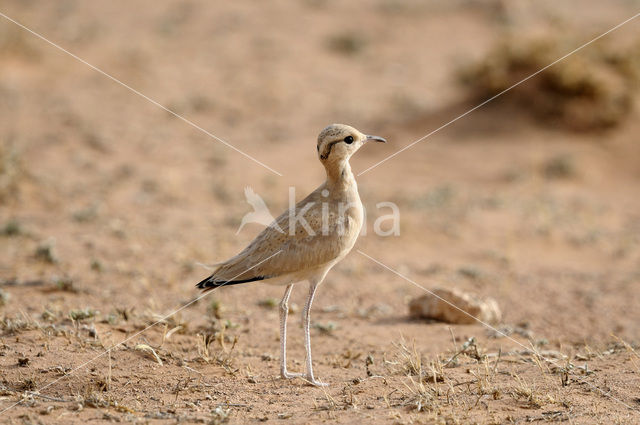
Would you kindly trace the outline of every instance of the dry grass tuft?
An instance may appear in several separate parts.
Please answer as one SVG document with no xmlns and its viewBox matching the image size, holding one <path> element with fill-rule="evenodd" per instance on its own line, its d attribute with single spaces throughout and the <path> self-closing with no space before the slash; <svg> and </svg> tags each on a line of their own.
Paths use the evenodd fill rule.
<svg viewBox="0 0 640 425">
<path fill-rule="evenodd" d="M 34 253 L 35 258 L 49 264 L 55 264 L 59 262 L 59 260 L 56 249 L 55 241 L 54 237 L 40 243 L 37 247 Z"/>
<path fill-rule="evenodd" d="M 17 219 L 11 219 L 5 223 L 0 230 L 0 236 L 11 237 L 18 236 L 24 234 L 25 232 L 21 224 Z M 0 191 L 1 193 L 1 188 Z"/>
<path fill-rule="evenodd" d="M 549 179 L 567 179 L 573 177 L 577 174 L 575 162 L 571 156 L 567 155 L 558 155 L 550 158 L 543 164 L 542 171 L 543 176 Z"/>
<path fill-rule="evenodd" d="M 87 307 L 83 309 L 74 309 L 69 311 L 69 316 L 72 320 L 76 321 L 80 321 L 88 319 L 91 319 L 95 317 L 100 313 L 92 308 Z"/>
<path fill-rule="evenodd" d="M 525 402 L 526 407 L 536 409 L 541 407 L 548 403 L 553 401 L 549 395 L 544 395 L 543 392 L 536 388 L 535 383 L 530 384 L 523 378 L 517 375 L 514 378 L 517 384 L 511 391 L 511 395 L 517 400 Z"/>
<path fill-rule="evenodd" d="M 209 420 L 207 422 L 208 425 L 218 425 L 226 423 L 230 420 L 231 409 L 226 409 L 221 406 L 217 406 L 213 411 L 211 411 Z"/>
<path fill-rule="evenodd" d="M 1 289 L 0 290 L 0 307 L 3 307 L 9 303 L 10 299 L 10 294 L 7 292 Z"/>
<path fill-rule="evenodd" d="M 216 299 L 212 299 L 208 308 L 208 313 L 216 319 L 221 319 L 225 309 L 224 306 L 221 301 Z"/>
<path fill-rule="evenodd" d="M 327 42 L 327 47 L 333 51 L 346 56 L 352 56 L 361 53 L 367 44 L 367 40 L 357 33 L 347 32 L 331 36 Z"/>
<path fill-rule="evenodd" d="M 240 370 L 233 366 L 234 354 L 234 350 L 238 340 L 237 336 L 232 337 L 226 333 L 228 327 L 228 323 L 217 322 L 217 326 L 210 330 L 203 333 L 196 334 L 196 346 L 200 361 L 207 363 L 215 363 L 222 367 L 227 373 L 234 374 Z M 216 351 L 216 346 L 220 347 Z"/>
<path fill-rule="evenodd" d="M 513 400 L 519 409 L 538 409 L 551 404 L 559 407 L 558 417 L 566 417 L 571 406 L 566 400 L 567 391 L 557 377 L 558 371 L 553 371 L 540 362 L 535 353 L 529 353 L 530 359 L 524 359 L 519 352 L 510 352 L 503 355 L 502 351 L 485 354 L 474 337 L 470 337 L 460 346 L 456 345 L 453 353 L 427 360 L 423 356 L 413 345 L 409 346 L 403 341 L 394 345 L 397 349 L 394 361 L 386 361 L 390 373 L 406 377 L 400 381 L 403 386 L 395 388 L 385 399 L 389 407 L 404 407 L 416 412 L 426 412 L 435 423 L 464 423 L 484 411 L 491 412 L 492 403 L 503 404 Z M 490 417 L 487 423 L 503 423 L 501 419 Z M 402 395 L 390 399 L 389 395 L 394 393 Z"/>
<path fill-rule="evenodd" d="M 440 405 L 438 398 L 438 391 L 430 385 L 425 384 L 421 379 L 417 381 L 410 377 L 409 376 L 410 385 L 405 382 L 403 382 L 411 395 L 408 399 L 407 405 L 412 406 L 417 412 L 438 410 L 437 409 Z"/>
<path fill-rule="evenodd" d="M 617 337 L 616 338 L 630 355 L 630 360 L 637 372 L 640 373 L 640 353 L 631 345 L 625 341 Z"/>
<path fill-rule="evenodd" d="M 40 324 L 27 315 L 23 313 L 23 318 L 18 318 L 2 317 L 0 320 L 0 330 L 2 330 L 4 334 L 13 335 L 25 331 L 30 330 L 37 329 L 41 328 Z"/>
<path fill-rule="evenodd" d="M 410 348 L 407 346 L 405 341 L 401 341 L 400 343 L 394 344 L 398 352 L 398 356 L 400 361 L 395 364 L 401 368 L 395 372 L 409 376 L 422 376 L 422 356 L 417 350 L 414 342 Z"/>
</svg>

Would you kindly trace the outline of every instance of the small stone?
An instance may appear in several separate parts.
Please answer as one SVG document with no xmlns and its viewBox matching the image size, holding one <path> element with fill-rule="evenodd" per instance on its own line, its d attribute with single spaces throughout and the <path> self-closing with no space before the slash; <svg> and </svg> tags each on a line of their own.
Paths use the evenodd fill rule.
<svg viewBox="0 0 640 425">
<path fill-rule="evenodd" d="M 494 299 L 490 298 L 482 299 L 473 294 L 467 293 L 454 289 L 435 288 L 431 293 L 412 299 L 409 304 L 409 311 L 412 318 L 429 319 L 455 324 L 472 324 L 477 322 L 478 320 L 487 323 L 498 323 L 501 319 L 501 313 L 497 303 Z"/>
</svg>

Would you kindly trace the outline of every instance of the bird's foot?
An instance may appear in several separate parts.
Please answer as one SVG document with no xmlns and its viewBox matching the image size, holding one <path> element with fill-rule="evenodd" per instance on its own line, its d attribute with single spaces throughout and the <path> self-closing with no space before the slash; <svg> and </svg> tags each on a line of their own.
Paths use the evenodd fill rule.
<svg viewBox="0 0 640 425">
<path fill-rule="evenodd" d="M 303 373 L 293 373 L 289 372 L 286 370 L 282 371 L 281 372 L 281 378 L 284 379 L 291 379 L 299 377 L 303 377 L 307 376 Z"/>
<path fill-rule="evenodd" d="M 318 380 L 311 375 L 306 375 L 304 378 L 307 382 L 314 386 L 319 387 L 326 387 L 330 384 L 322 382 Z"/>
</svg>

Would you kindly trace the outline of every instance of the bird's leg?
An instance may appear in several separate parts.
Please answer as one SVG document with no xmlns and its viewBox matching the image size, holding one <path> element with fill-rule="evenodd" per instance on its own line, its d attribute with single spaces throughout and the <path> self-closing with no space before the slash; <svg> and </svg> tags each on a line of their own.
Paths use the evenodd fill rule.
<svg viewBox="0 0 640 425">
<path fill-rule="evenodd" d="M 306 356 L 306 368 L 307 372 L 305 377 L 312 385 L 319 386 L 327 386 L 328 384 L 316 380 L 313 374 L 310 337 L 310 311 L 316 290 L 320 282 L 312 280 L 310 280 L 310 284 L 309 295 L 303 311 L 303 320 L 305 344 Z"/>
<path fill-rule="evenodd" d="M 281 377 L 287 379 L 304 376 L 305 375 L 300 373 L 296 374 L 287 372 L 286 349 L 286 340 L 287 320 L 289 308 L 288 303 L 293 286 L 293 284 L 291 284 L 286 287 L 285 293 L 280 304 L 280 333 L 281 337 L 280 341 L 281 345 L 281 365 L 280 369 Z"/>
</svg>

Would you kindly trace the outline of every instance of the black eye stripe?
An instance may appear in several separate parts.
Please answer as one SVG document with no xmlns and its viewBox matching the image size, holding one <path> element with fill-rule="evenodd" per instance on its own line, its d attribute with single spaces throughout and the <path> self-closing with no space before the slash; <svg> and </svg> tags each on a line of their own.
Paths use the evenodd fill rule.
<svg viewBox="0 0 640 425">
<path fill-rule="evenodd" d="M 354 140 L 353 136 L 348 136 L 343 139 L 334 141 L 327 144 L 327 148 L 325 152 L 319 156 L 322 159 L 327 159 L 331 152 L 333 145 L 338 144 L 336 143 L 344 142 L 348 144 L 353 144 Z M 317 148 L 319 152 L 320 147 L 318 145 Z"/>
<path fill-rule="evenodd" d="M 341 140 L 339 141 L 330 142 L 327 146 L 327 149 L 325 153 L 321 155 L 321 159 L 327 159 L 331 151 L 334 144 L 341 142 Z"/>
</svg>

